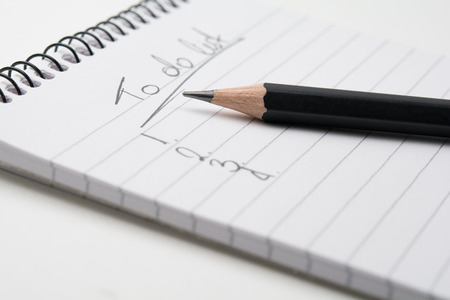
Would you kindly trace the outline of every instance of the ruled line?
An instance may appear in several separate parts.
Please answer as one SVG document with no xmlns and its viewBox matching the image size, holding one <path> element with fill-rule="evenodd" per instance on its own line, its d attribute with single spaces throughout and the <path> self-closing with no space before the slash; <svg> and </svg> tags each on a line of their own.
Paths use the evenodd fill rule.
<svg viewBox="0 0 450 300">
<path fill-rule="evenodd" d="M 358 33 L 349 38 L 347 42 L 342 45 L 335 51 L 326 58 L 325 61 L 329 60 L 340 52 L 344 49 L 361 34 Z M 298 50 L 296 54 L 297 54 L 303 50 L 310 44 L 314 42 L 327 31 L 330 29 L 323 30 L 325 31 L 320 32 L 314 37 L 310 40 L 310 42 L 303 46 Z M 220 189 L 229 179 L 229 178 L 223 182 L 219 185 L 216 188 L 213 193 L 210 194 L 207 198 L 211 197 L 214 193 L 216 191 Z M 324 61 L 322 61 L 308 74 L 313 74 L 320 66 L 324 65 Z M 206 201 L 202 201 L 201 203 L 194 208 L 194 211 L 199 209 L 198 208 L 203 204 L 207 202 Z M 281 64 L 285 64 L 290 60 L 284 60 L 279 66 L 272 69 L 272 70 L 276 70 Z M 290 59 L 294 58 L 295 55 L 290 55 Z M 194 217 L 194 222 L 196 222 L 195 218 Z M 270 73 L 266 74 L 270 76 Z M 328 131 L 324 134 L 326 135 Z M 230 226 L 227 228 L 231 228 Z"/>
<path fill-rule="evenodd" d="M 198 162 L 173 181 L 167 186 L 158 194 L 157 193 L 156 199 L 160 198 L 161 196 L 175 185 L 184 178 L 195 169 L 203 163 L 199 160 Z M 252 119 L 228 137 L 218 146 L 213 150 L 210 153 L 211 155 L 218 151 L 218 150 L 232 139 L 243 130 L 249 126 L 255 119 Z M 214 115 L 216 115 L 223 109 L 221 109 Z"/>
<path fill-rule="evenodd" d="M 306 18 L 302 18 L 289 27 L 274 38 L 265 44 L 261 46 L 261 48 L 254 52 L 246 58 L 237 63 L 231 68 L 224 73 L 218 78 L 217 78 L 204 89 L 210 88 L 209 87 L 219 80 L 223 78 L 230 73 L 239 66 L 244 63 L 251 58 L 256 54 L 264 50 L 267 46 L 281 38 L 290 31 L 297 26 L 303 23 Z M 122 191 L 122 196 L 123 194 L 123 186 L 135 177 L 163 155 L 181 143 L 185 139 L 189 136 L 199 128 L 207 123 L 211 119 L 217 115 L 222 109 L 219 110 L 202 123 L 198 125 L 192 130 L 187 134 L 177 141 L 169 148 L 162 152 L 158 156 L 147 163 L 141 168 L 136 172 L 131 175 L 125 180 L 121 183 L 120 188 Z M 174 113 L 178 109 L 190 100 L 187 100 L 181 105 L 170 112 L 170 113 Z M 123 196 L 122 200 L 123 203 Z"/>
<path fill-rule="evenodd" d="M 361 35 L 360 33 L 356 33 L 347 40 L 344 44 L 339 47 L 332 53 L 314 68 L 308 73 L 300 80 L 296 84 L 299 85 L 315 72 L 322 67 L 334 57 L 341 52 L 352 43 Z"/>
<path fill-rule="evenodd" d="M 450 255 L 444 264 L 443 264 L 438 273 L 434 279 L 431 285 L 429 290 L 428 295 L 430 299 L 437 299 L 434 297 L 432 297 L 433 293 L 438 285 L 442 279 L 442 277 L 450 267 Z M 450 192 L 448 193 L 446 201 L 447 201 L 450 196 Z"/>
<path fill-rule="evenodd" d="M 443 98 L 447 98 L 445 97 L 450 96 L 450 89 L 449 87 L 445 93 L 444 92 Z"/>
<path fill-rule="evenodd" d="M 407 187 L 400 195 L 391 205 L 384 213 L 381 217 L 368 232 L 364 238 L 362 239 L 351 253 L 346 260 L 345 264 L 348 276 L 347 284 L 350 285 L 353 279 L 354 275 L 350 266 L 350 263 L 352 260 L 362 248 L 364 245 L 370 238 L 383 221 L 402 198 L 405 194 L 414 184 L 418 178 L 422 173 L 428 166 L 434 158 L 440 151 L 446 142 L 445 139 L 438 149 L 432 156 L 424 167 L 419 171 L 411 182 Z M 427 70 L 413 85 L 413 87 L 408 90 L 408 94 L 423 81 L 438 64 L 442 59 L 440 56 Z M 388 282 L 388 292 L 390 296 L 393 291 L 393 287 Z M 405 58 L 409 57 L 413 52 L 413 48 Z M 405 62 L 405 59 L 401 60 Z"/>
<path fill-rule="evenodd" d="M 414 246 L 418 240 L 437 214 L 448 198 L 450 194 L 450 190 L 446 195 L 440 202 L 430 215 L 422 226 L 417 232 L 402 252 L 399 257 L 390 268 L 388 272 L 388 282 L 390 285 L 389 289 L 392 294 L 394 284 L 392 281 L 392 276 L 395 271 L 399 266 Z M 441 148 L 447 143 L 447 139 L 443 144 Z"/>
<path fill-rule="evenodd" d="M 334 25 L 330 25 L 321 31 L 309 41 L 305 44 L 303 45 L 292 54 L 290 55 L 279 64 L 268 72 L 258 80 L 256 81 L 257 83 L 262 82 L 271 74 L 294 58 L 309 47 L 315 42 L 319 39 L 321 38 L 332 29 L 334 28 Z"/>
<path fill-rule="evenodd" d="M 98 127 L 93 130 L 88 134 L 81 138 L 76 141 L 68 147 L 61 151 L 53 157 L 51 158 L 50 163 L 52 171 L 52 181 L 55 181 L 55 175 L 56 169 L 54 163 L 56 159 L 65 153 L 74 148 L 90 137 L 116 120 L 123 116 L 136 107 L 145 102 L 140 101 L 138 102 Z M 281 8 L 278 7 L 270 12 L 266 15 L 258 20 L 243 31 L 236 35 L 239 37 L 255 28 L 263 23 L 268 22 L 272 17 L 281 12 Z M 161 91 L 174 82 L 181 79 L 179 78 L 175 78 L 170 80 L 160 88 Z M 207 58 L 199 62 L 202 64 L 209 59 Z M 134 137 L 125 144 L 128 144 L 137 137 Z M 100 162 L 95 165 L 98 165 L 108 158 L 106 157 Z M 118 149 L 117 149 L 111 154 L 107 156 L 110 157 L 114 153 L 116 153 Z M 144 97 L 144 101 L 145 100 L 152 96 L 151 95 Z M 188 73 L 193 71 L 185 70 L 184 74 Z M 93 166 L 92 165 L 91 170 Z"/>
<path fill-rule="evenodd" d="M 236 68 L 241 65 L 245 63 L 249 59 L 250 59 L 262 51 L 266 49 L 266 47 L 273 43 L 275 41 L 270 41 L 265 45 L 260 48 L 254 52 L 245 59 L 238 63 L 235 67 L 231 69 L 225 74 L 224 74 L 206 87 L 207 89 L 212 85 L 219 80 L 223 78 Z M 319 36 L 324 35 L 322 34 L 328 30 L 324 30 L 312 38 L 296 52 L 298 54 L 302 50 L 316 41 Z M 306 19 L 305 17 L 290 27 L 281 34 L 277 39 L 281 38 L 283 36 L 304 22 Z M 204 202 L 214 194 L 214 192 L 221 188 L 229 179 L 227 179 L 216 187 L 216 189 L 205 199 L 194 208 L 194 210 L 198 209 Z M 180 180 L 189 174 L 195 168 L 193 168 L 188 171 L 184 173 L 184 175 L 176 180 L 176 182 Z M 276 67 L 271 71 L 275 70 L 283 64 L 288 62 L 288 60 L 285 60 Z M 173 187 L 175 182 L 173 182 L 168 186 Z M 287 130 L 287 126 L 280 134 Z M 224 142 L 220 147 L 224 146 L 225 144 Z M 239 133 L 240 132 L 243 128 L 239 129 Z M 264 149 L 262 149 L 257 153 L 259 153 Z M 164 191 L 168 191 L 167 187 Z M 220 148 L 218 148 L 213 151 L 216 151 Z M 162 192 L 161 194 L 157 196 L 162 196 Z M 253 118 L 252 122 L 255 120 Z M 248 124 L 244 126 L 245 128 Z M 254 83 L 258 83 L 258 81 Z M 233 174 L 230 178 L 232 178 Z M 270 73 L 266 74 L 269 75 Z"/>
<path fill-rule="evenodd" d="M 268 235 L 270 240 L 275 231 L 288 219 L 290 215 L 291 215 L 308 199 L 310 195 L 314 193 L 321 184 L 340 166 L 358 147 L 366 140 L 370 133 L 367 133 L 356 145 L 339 160 L 337 164 L 336 164 L 316 183 L 300 201 L 296 203 L 296 205 L 291 208 L 289 212 L 282 217 L 273 227 L 270 231 Z"/>
<path fill-rule="evenodd" d="M 303 23 L 308 17 L 303 17 L 298 21 L 281 33 L 264 45 L 240 62 L 235 64 L 233 68 L 229 69 L 229 70 L 218 77 L 212 82 L 207 85 L 204 89 L 207 90 L 213 85 L 220 80 L 224 78 L 237 68 L 249 60 L 254 56 L 263 51 L 265 48 L 274 43 L 296 27 Z M 149 129 L 163 121 L 166 118 L 177 111 L 193 99 L 186 99 L 182 104 L 172 110 L 165 116 L 150 127 Z M 174 96 L 174 92 L 166 99 L 171 101 L 180 95 L 183 91 L 178 91 Z"/>
<path fill-rule="evenodd" d="M 303 18 L 285 30 L 274 38 L 263 45 L 258 50 L 254 52 L 244 59 L 237 63 L 231 68 L 224 73 L 219 77 L 205 87 L 206 90 L 215 83 L 230 73 L 238 67 L 250 59 L 258 53 L 264 50 L 267 46 L 281 38 L 290 31 L 294 28 L 302 23 L 307 18 Z M 176 146 L 192 133 L 196 130 L 192 130 L 189 134 L 184 136 L 183 138 L 178 140 L 175 144 Z M 138 175 L 138 173 L 145 169 L 148 165 L 144 166 L 139 172 L 134 174 L 123 183 L 124 184 L 132 178 Z M 185 104 L 191 100 L 186 100 L 183 104 L 171 111 L 170 113 L 174 113 L 178 109 Z M 208 120 L 209 120 L 220 112 L 223 109 L 221 108 L 212 116 Z M 203 125 L 208 121 L 206 121 L 199 125 L 196 129 Z M 170 150 L 171 149 L 167 149 L 164 153 Z"/>
<path fill-rule="evenodd" d="M 166 98 L 156 109 L 145 121 L 140 127 L 143 128 L 150 121 L 166 106 L 173 100 L 173 95 L 178 92 L 179 89 L 193 76 L 205 66 L 214 59 L 222 54 L 222 53 L 231 48 L 244 39 L 242 38 L 237 38 L 232 42 L 215 54 L 211 56 L 191 72 L 186 78 L 182 80 L 180 84 L 178 84 Z M 174 112 L 173 110 L 172 113 Z"/>
<path fill-rule="evenodd" d="M 423 79 L 427 77 L 433 69 L 435 69 L 444 58 L 444 56 L 441 56 L 427 69 L 417 81 L 407 92 L 407 94 L 410 94 L 419 84 L 419 83 L 423 81 Z"/>
<path fill-rule="evenodd" d="M 372 51 L 371 51 L 346 74 L 338 82 L 334 87 L 335 88 L 338 84 L 342 83 L 345 79 L 362 66 L 372 57 L 388 43 L 385 41 L 377 45 Z M 263 194 L 270 186 L 269 186 L 255 198 L 247 205 L 241 210 L 232 219 L 230 223 L 232 223 L 255 203 L 256 203 L 259 196 Z M 340 47 L 325 59 L 328 61 L 348 46 L 358 35 L 358 33 L 349 39 L 344 45 Z M 291 213 L 308 198 L 311 193 L 327 178 L 330 173 L 316 185 L 314 189 L 307 194 L 290 212 Z M 270 238 L 271 233 L 276 230 L 277 226 L 281 224 L 281 223 L 273 228 L 267 240 L 269 245 L 269 258 L 271 254 L 273 246 L 271 243 Z M 319 65 L 314 68 L 310 73 L 301 80 L 304 80 L 306 79 L 322 66 L 327 65 L 322 61 Z M 358 146 L 366 139 L 369 134 L 369 132 L 364 138 L 359 141 Z M 326 131 L 320 139 L 321 139 L 327 135 L 329 131 Z M 289 213 L 288 214 L 280 220 L 284 220 L 288 217 Z M 283 176 L 284 172 L 279 176 L 279 178 Z M 331 172 L 338 167 L 336 166 Z M 348 157 L 349 153 L 344 158 Z M 297 159 L 296 161 L 293 163 L 297 163 Z M 353 152 L 356 148 L 351 151 Z"/>
<path fill-rule="evenodd" d="M 240 61 L 232 68 L 228 70 L 229 71 L 216 78 L 213 82 L 208 85 L 205 89 L 207 89 L 214 84 L 220 80 L 221 80 L 231 73 L 233 71 L 246 62 L 263 51 L 269 46 L 275 42 L 280 39 L 296 27 L 300 25 L 305 21 L 306 21 L 307 17 L 303 17 L 303 18 L 285 30 L 279 35 L 278 35 L 273 39 L 269 41 L 244 59 Z"/>
<path fill-rule="evenodd" d="M 449 197 L 450 195 L 450 189 L 447 194 L 440 202 L 431 215 L 422 227 L 417 233 L 412 240 L 404 250 L 395 263 L 391 267 L 389 272 L 388 273 L 390 277 L 395 271 L 399 265 L 404 259 L 409 251 L 413 248 L 413 246 L 419 238 L 443 205 Z M 447 144 L 449 140 L 445 139 L 440 148 L 438 152 Z M 442 59 L 438 59 L 434 65 L 435 67 L 440 60 Z M 443 98 L 445 96 L 446 92 L 443 94 Z M 450 260 L 450 256 L 449 254 L 449 258 Z"/>
<path fill-rule="evenodd" d="M 362 60 L 351 70 L 341 79 L 336 83 L 334 87 L 336 88 L 337 87 L 343 82 L 353 73 L 363 66 L 367 61 L 378 53 L 382 48 L 387 47 L 385 46 L 389 43 L 386 41 L 384 41 L 381 43 L 374 49 Z"/>
<path fill-rule="evenodd" d="M 391 159 L 398 150 L 402 147 L 408 136 L 405 136 L 396 149 L 390 153 L 390 154 L 387 158 L 379 167 L 349 200 L 344 203 L 344 204 L 319 232 L 313 237 L 311 241 L 306 248 L 306 255 L 311 257 L 310 250 L 319 238 L 325 233 L 352 202 L 384 167 Z M 413 49 L 405 55 L 378 80 L 368 91 L 372 91 L 405 62 L 407 58 L 411 56 L 415 49 Z M 383 43 L 376 49 L 381 49 L 385 43 Z M 348 265 L 346 265 L 347 273 L 350 274 Z M 344 81 L 339 81 L 339 85 Z M 308 264 L 310 269 L 311 263 Z M 351 74 L 347 74 L 346 78 Z M 368 61 L 366 59 L 364 62 Z M 349 282 L 350 275 L 348 279 Z M 352 70 L 353 73 L 355 70 Z"/>
<path fill-rule="evenodd" d="M 205 198 L 194 207 L 190 213 L 191 217 L 194 221 L 193 231 L 197 230 L 196 229 L 196 225 L 197 221 L 195 215 L 195 211 L 203 205 L 209 199 L 222 187 L 234 177 L 238 173 L 233 173 L 224 180 L 221 184 L 217 185 L 215 189 L 208 194 Z M 246 164 L 248 164 L 262 152 L 276 140 L 289 128 L 286 128 L 280 132 L 276 137 L 272 139 L 265 145 L 260 149 L 248 160 L 247 160 Z M 252 122 L 256 119 L 252 119 L 251 122 Z"/>
<path fill-rule="evenodd" d="M 414 184 L 420 176 L 426 169 L 442 148 L 445 142 L 440 145 L 440 146 L 431 157 L 427 162 L 423 168 L 417 173 L 413 179 L 409 184 L 389 207 L 372 227 L 358 245 L 352 252 L 349 256 L 346 264 L 349 264 L 352 260 L 362 248 L 364 245 L 370 238 L 376 230 L 390 213 L 393 209 L 403 197 L 406 193 Z"/>
</svg>

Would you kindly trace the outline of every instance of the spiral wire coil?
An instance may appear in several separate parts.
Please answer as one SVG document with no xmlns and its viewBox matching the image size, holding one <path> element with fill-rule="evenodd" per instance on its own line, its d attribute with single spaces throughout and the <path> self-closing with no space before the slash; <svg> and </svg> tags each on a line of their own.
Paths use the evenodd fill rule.
<svg viewBox="0 0 450 300">
<path fill-rule="evenodd" d="M 53 49 L 53 55 L 63 48 L 69 51 L 71 56 L 70 59 L 73 63 L 81 63 L 79 53 L 90 56 L 94 55 L 93 48 L 102 49 L 106 47 L 105 41 L 116 42 L 114 35 L 126 35 L 126 29 L 134 30 L 138 29 L 135 24 L 139 23 L 144 24 L 148 24 L 148 19 L 155 19 L 159 18 L 161 14 L 166 14 L 170 12 L 170 8 L 179 8 L 178 2 L 186 2 L 189 0 L 144 0 L 133 6 L 106 20 L 101 22 L 94 26 L 70 36 L 65 36 L 57 42 L 50 45 L 41 53 L 37 53 L 30 56 L 25 60 L 14 62 L 11 66 L 0 69 L 0 82 L 4 79 L 7 83 L 7 87 L 3 91 L 0 86 L 0 103 L 7 103 L 12 101 L 7 95 L 7 92 L 21 96 L 25 93 L 20 87 L 19 83 L 12 77 L 13 72 L 21 77 L 20 83 L 32 88 L 38 87 L 40 83 L 33 80 L 31 76 L 26 71 L 28 67 L 34 71 L 34 75 L 44 80 L 54 78 L 48 72 L 32 63 L 31 61 L 37 58 L 50 62 L 49 67 L 59 72 L 63 72 L 69 69 L 49 53 Z M 75 49 L 70 43 L 77 41 L 83 47 Z"/>
</svg>

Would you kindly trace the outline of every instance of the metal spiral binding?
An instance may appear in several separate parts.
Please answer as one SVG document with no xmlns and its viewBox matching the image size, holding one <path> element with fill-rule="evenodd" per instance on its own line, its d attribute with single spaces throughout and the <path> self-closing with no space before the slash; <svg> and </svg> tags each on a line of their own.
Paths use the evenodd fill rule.
<svg viewBox="0 0 450 300">
<path fill-rule="evenodd" d="M 102 40 L 113 42 L 117 41 L 112 34 L 126 35 L 126 29 L 137 30 L 135 23 L 138 22 L 144 25 L 148 23 L 143 13 L 149 18 L 158 19 L 160 14 L 165 14 L 170 12 L 168 8 L 179 8 L 178 1 L 187 2 L 189 0 L 142 0 L 141 2 L 94 26 L 70 36 L 64 37 L 57 42 L 50 45 L 41 53 L 37 53 L 30 56 L 24 61 L 20 61 L 14 62 L 11 66 L 0 69 L 0 78 L 7 80 L 14 91 L 6 90 L 20 96 L 24 94 L 18 83 L 12 78 L 13 71 L 25 79 L 22 83 L 32 88 L 36 88 L 38 86 L 25 71 L 28 67 L 34 71 L 35 75 L 43 79 L 50 79 L 46 76 L 45 72 L 30 61 L 39 57 L 43 60 L 48 60 L 52 68 L 59 72 L 65 71 L 68 68 L 64 66 L 55 58 L 48 52 L 53 49 L 55 54 L 59 48 L 66 48 L 71 54 L 76 64 L 81 62 L 79 54 L 70 44 L 74 41 L 79 42 L 87 51 L 87 55 L 91 56 L 94 55 L 93 47 L 101 49 L 105 48 L 105 44 Z M 0 102 L 8 103 L 8 98 L 4 91 L 0 87 Z M 89 44 L 88 36 L 93 44 Z M 22 69 L 17 67 L 22 65 Z M 133 20 L 129 19 L 132 15 Z"/>
</svg>

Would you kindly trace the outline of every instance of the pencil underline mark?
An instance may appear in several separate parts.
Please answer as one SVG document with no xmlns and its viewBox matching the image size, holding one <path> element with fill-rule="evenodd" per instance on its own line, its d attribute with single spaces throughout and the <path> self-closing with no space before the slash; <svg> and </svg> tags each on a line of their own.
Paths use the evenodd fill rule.
<svg viewBox="0 0 450 300">
<path fill-rule="evenodd" d="M 129 111 L 145 102 L 140 101 L 108 121 L 95 129 L 65 149 L 61 151 L 52 158 L 52 164 L 55 159 L 76 146 L 106 126 L 127 113 Z M 272 17 L 281 11 L 279 7 L 262 18 L 244 31 L 236 36 L 243 36 L 261 23 L 265 22 Z M 177 79 L 172 79 L 161 87 L 161 90 L 176 80 Z M 149 96 L 142 100 L 146 100 Z M 107 156 L 102 162 L 108 158 Z M 137 135 L 133 140 L 138 137 Z M 131 139 L 128 143 L 132 141 Z M 101 163 L 95 164 L 97 165 Z"/>
<path fill-rule="evenodd" d="M 173 100 L 172 96 L 194 75 L 201 69 L 211 61 L 222 53 L 238 43 L 239 42 L 243 40 L 245 38 L 240 37 L 235 40 L 218 52 L 213 55 L 202 63 L 190 74 L 180 83 L 158 107 L 150 116 L 141 126 L 141 128 L 143 127 L 158 113 L 168 104 Z"/>
</svg>

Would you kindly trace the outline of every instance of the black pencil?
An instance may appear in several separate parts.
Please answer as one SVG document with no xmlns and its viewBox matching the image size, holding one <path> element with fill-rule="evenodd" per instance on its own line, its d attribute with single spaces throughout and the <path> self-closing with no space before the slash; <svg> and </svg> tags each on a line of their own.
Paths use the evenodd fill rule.
<svg viewBox="0 0 450 300">
<path fill-rule="evenodd" d="M 198 99 L 235 110 L 268 122 L 319 126 L 402 133 L 433 136 L 450 137 L 450 100 L 407 96 L 355 91 L 264 83 L 256 85 L 196 92 L 183 92 L 184 96 Z"/>
</svg>

